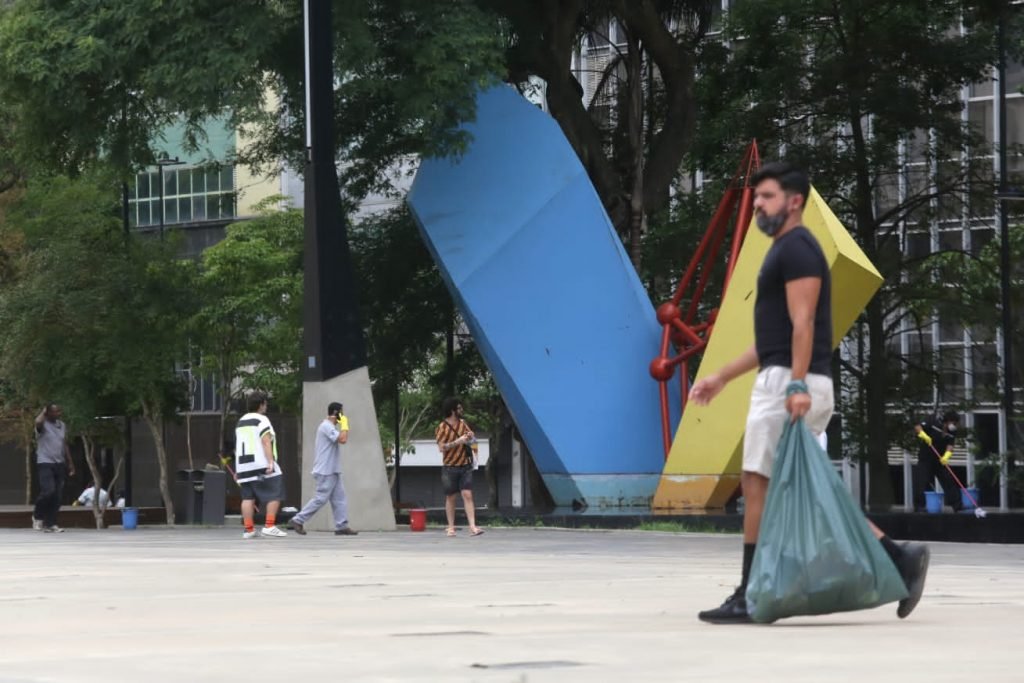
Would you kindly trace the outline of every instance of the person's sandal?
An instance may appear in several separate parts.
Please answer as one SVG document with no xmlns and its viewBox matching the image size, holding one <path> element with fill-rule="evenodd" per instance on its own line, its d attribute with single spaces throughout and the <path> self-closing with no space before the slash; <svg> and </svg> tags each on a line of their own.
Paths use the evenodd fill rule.
<svg viewBox="0 0 1024 683">
<path fill-rule="evenodd" d="M 478 536 L 483 534 L 484 532 L 483 528 L 477 527 L 473 527 L 471 531 L 471 536 Z"/>
<path fill-rule="evenodd" d="M 449 537 L 455 537 L 456 535 L 456 529 L 452 527 L 448 527 L 450 528 L 447 528 L 446 535 Z"/>
</svg>

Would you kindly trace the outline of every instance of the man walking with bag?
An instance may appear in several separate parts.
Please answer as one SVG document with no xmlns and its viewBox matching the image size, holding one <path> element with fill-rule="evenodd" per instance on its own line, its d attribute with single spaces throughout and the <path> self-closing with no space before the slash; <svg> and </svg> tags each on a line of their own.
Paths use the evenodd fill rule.
<svg viewBox="0 0 1024 683">
<path fill-rule="evenodd" d="M 347 500 L 341 477 L 341 446 L 348 441 L 349 427 L 347 417 L 342 413 L 343 407 L 341 403 L 333 402 L 328 405 L 326 419 L 318 426 L 315 444 L 315 458 L 312 474 L 316 483 L 315 495 L 291 521 L 291 528 L 300 535 L 306 535 L 304 525 L 315 513 L 329 501 L 331 505 L 335 527 L 335 535 L 358 535 L 356 531 L 350 528 L 347 513 Z"/>
<path fill-rule="evenodd" d="M 759 369 L 752 392 L 745 433 L 741 482 L 744 499 L 744 552 L 740 587 L 719 607 L 698 613 L 701 620 L 711 623 L 751 623 L 745 596 L 776 450 L 787 421 L 802 418 L 812 434 L 820 434 L 827 426 L 834 408 L 831 362 L 832 345 L 831 278 L 827 262 L 818 241 L 803 224 L 803 209 L 810 192 L 810 181 L 804 172 L 789 164 L 777 162 L 767 164 L 750 179 L 755 191 L 754 208 L 758 228 L 773 240 L 758 276 L 754 317 L 755 345 L 727 365 L 694 384 L 689 397 L 698 405 L 707 405 L 732 380 L 754 369 Z M 909 615 L 921 597 L 929 560 L 929 549 L 922 544 L 897 545 L 872 524 L 872 530 L 896 565 L 910 596 L 899 603 L 897 614 L 901 619 Z"/>
</svg>

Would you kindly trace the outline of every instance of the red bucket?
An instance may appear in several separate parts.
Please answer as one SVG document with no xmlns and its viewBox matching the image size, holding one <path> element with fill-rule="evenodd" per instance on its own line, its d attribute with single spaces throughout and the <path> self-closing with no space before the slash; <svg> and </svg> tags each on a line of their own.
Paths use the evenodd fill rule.
<svg viewBox="0 0 1024 683">
<path fill-rule="evenodd" d="M 409 514 L 410 525 L 410 530 L 415 532 L 424 531 L 426 526 L 426 509 L 410 509 Z"/>
</svg>

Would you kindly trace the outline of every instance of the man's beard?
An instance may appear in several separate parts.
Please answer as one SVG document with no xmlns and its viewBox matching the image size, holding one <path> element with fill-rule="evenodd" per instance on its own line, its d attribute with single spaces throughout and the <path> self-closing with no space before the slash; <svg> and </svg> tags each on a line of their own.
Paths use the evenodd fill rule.
<svg viewBox="0 0 1024 683">
<path fill-rule="evenodd" d="M 789 216 L 789 212 L 784 210 L 773 216 L 769 216 L 763 212 L 756 214 L 756 222 L 759 229 L 765 234 L 770 237 L 774 237 L 784 225 Z"/>
</svg>

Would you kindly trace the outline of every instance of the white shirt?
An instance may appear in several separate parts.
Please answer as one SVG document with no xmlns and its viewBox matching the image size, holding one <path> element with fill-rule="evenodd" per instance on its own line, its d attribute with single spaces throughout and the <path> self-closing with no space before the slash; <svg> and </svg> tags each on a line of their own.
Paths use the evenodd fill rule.
<svg viewBox="0 0 1024 683">
<path fill-rule="evenodd" d="M 79 505 L 87 506 L 92 506 L 95 494 L 95 487 L 87 487 L 78 498 Z M 105 508 L 109 506 L 110 500 L 107 490 L 100 488 L 100 506 Z"/>
</svg>

